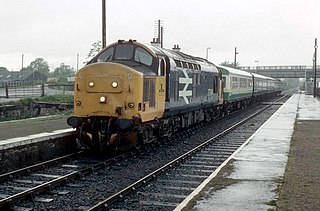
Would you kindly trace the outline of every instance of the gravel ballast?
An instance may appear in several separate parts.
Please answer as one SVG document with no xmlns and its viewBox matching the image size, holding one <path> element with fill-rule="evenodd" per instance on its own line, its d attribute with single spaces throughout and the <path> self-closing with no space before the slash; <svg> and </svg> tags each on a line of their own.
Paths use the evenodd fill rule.
<svg viewBox="0 0 320 211">
<path fill-rule="evenodd" d="M 320 158 L 320 121 L 310 120 L 297 120 L 294 133 L 292 138 L 289 156 L 284 177 L 283 182 L 279 191 L 279 198 L 277 202 L 277 210 L 320 210 Z"/>
</svg>

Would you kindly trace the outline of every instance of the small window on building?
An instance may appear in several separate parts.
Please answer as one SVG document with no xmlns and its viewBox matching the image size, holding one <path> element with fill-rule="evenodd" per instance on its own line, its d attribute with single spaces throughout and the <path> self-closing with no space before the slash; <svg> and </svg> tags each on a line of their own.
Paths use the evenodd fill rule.
<svg viewBox="0 0 320 211">
<path fill-rule="evenodd" d="M 194 69 L 193 66 L 193 64 L 192 63 L 188 63 L 189 70 L 190 69 Z"/>
<path fill-rule="evenodd" d="M 198 65 L 197 64 L 193 64 L 195 70 L 198 70 Z"/>
</svg>

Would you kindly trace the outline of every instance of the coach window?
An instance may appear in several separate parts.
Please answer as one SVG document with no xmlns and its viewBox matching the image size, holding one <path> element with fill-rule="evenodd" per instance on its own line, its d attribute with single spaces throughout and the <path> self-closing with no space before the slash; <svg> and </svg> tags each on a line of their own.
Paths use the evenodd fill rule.
<svg viewBox="0 0 320 211">
<path fill-rule="evenodd" d="M 152 57 L 145 49 L 138 47 L 137 47 L 135 51 L 134 61 L 144 64 L 148 66 L 151 66 L 152 64 Z"/>
<path fill-rule="evenodd" d="M 122 45 L 118 45 L 116 46 L 115 55 L 115 59 L 118 60 L 131 60 L 133 56 L 133 45 L 129 44 L 120 44 Z"/>
<path fill-rule="evenodd" d="M 98 62 L 106 62 L 111 61 L 113 54 L 114 48 L 112 47 L 110 48 L 109 48 L 103 52 L 103 53 L 98 56 L 97 61 Z"/>
<path fill-rule="evenodd" d="M 232 88 L 238 88 L 238 78 L 236 77 L 232 77 Z"/>
</svg>

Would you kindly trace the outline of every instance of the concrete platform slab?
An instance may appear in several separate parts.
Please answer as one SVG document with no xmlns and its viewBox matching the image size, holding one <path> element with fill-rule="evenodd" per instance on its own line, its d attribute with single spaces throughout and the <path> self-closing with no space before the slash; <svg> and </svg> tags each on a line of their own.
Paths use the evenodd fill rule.
<svg viewBox="0 0 320 211">
<path fill-rule="evenodd" d="M 307 95 L 301 94 L 300 97 L 297 118 L 299 120 L 320 120 L 320 100 L 317 96 L 315 99 L 312 95 Z"/>
<path fill-rule="evenodd" d="M 215 211 L 213 210 L 222 211 L 232 211 L 237 210 L 237 211 L 260 210 L 267 210 L 273 207 L 264 203 L 264 202 L 269 200 L 270 196 L 269 191 L 271 189 L 275 189 L 278 187 L 274 184 L 270 184 L 269 182 L 261 181 L 257 181 L 254 183 L 247 181 L 242 181 L 238 183 L 231 185 L 224 189 L 216 191 L 216 194 L 209 194 L 206 200 L 202 201 L 201 200 L 201 204 L 196 206 L 194 210 L 203 210 L 207 211 L 210 210 Z M 276 197 L 276 193 L 272 193 L 271 197 Z M 248 203 L 243 203 L 244 200 Z M 247 191 L 249 189 L 252 191 Z"/>
<path fill-rule="evenodd" d="M 277 195 L 275 191 L 278 185 L 276 181 L 282 178 L 284 174 L 288 155 L 290 147 L 290 143 L 294 128 L 296 117 L 305 118 L 311 118 L 315 119 L 320 116 L 320 112 L 311 112 L 316 108 L 320 111 L 320 101 L 299 93 L 293 95 L 265 124 L 261 126 L 255 134 L 251 138 L 250 142 L 239 152 L 235 155 L 232 164 L 232 172 L 228 174 L 223 174 L 219 177 L 232 182 L 231 186 L 227 184 L 221 189 L 206 186 L 206 192 L 199 193 L 205 196 L 198 200 L 192 199 L 196 194 L 193 193 L 174 210 L 181 210 L 189 204 L 196 204 L 193 206 L 189 205 L 187 209 L 196 210 L 261 210 L 276 209 L 269 203 L 276 199 Z M 198 190 L 193 192 L 199 192 Z"/>
</svg>

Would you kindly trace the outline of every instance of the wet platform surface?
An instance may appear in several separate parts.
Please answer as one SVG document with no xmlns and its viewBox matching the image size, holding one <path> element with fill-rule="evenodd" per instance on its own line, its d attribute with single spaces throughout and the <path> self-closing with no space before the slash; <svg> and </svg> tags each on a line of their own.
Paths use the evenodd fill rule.
<svg viewBox="0 0 320 211">
<path fill-rule="evenodd" d="M 190 195 L 187 199 L 182 202 L 176 210 L 180 210 L 184 208 L 188 210 L 262 210 L 275 209 L 271 202 L 277 199 L 277 194 L 276 190 L 278 186 L 276 181 L 282 178 L 284 174 L 289 152 L 291 138 L 294 130 L 294 126 L 296 119 L 303 120 L 320 120 L 320 100 L 312 96 L 298 93 L 293 95 L 251 138 L 250 142 L 234 157 L 232 164 L 227 164 L 232 166 L 232 172 L 223 176 L 226 180 L 233 181 L 231 184 L 217 190 L 207 185 L 204 192 L 200 190 L 200 194 L 205 196 L 199 199 Z"/>
</svg>

